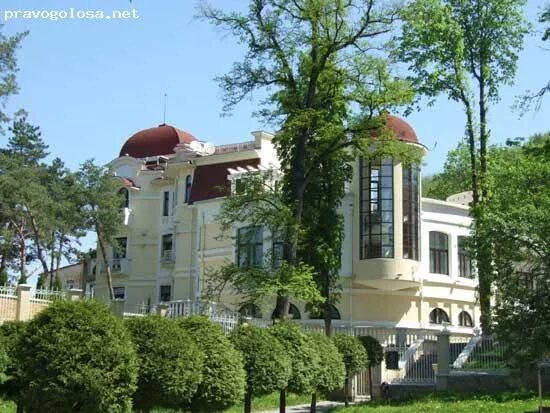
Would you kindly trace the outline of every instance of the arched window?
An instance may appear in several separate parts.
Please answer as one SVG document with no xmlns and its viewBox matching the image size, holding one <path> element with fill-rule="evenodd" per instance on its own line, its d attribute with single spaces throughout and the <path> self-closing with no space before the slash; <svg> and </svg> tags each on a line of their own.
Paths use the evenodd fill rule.
<svg viewBox="0 0 550 413">
<path fill-rule="evenodd" d="M 298 308 L 298 307 L 291 303 L 290 303 L 289 307 L 289 311 L 288 313 L 290 317 L 289 318 L 294 320 L 301 319 L 301 314 Z M 275 317 L 275 309 L 272 313 L 272 319 L 276 318 Z"/>
<path fill-rule="evenodd" d="M 323 319 L 323 313 L 321 309 L 318 309 L 314 310 L 310 310 L 308 311 L 309 315 L 309 319 Z M 331 304 L 330 307 L 330 316 L 332 320 L 340 320 L 341 318 L 339 311 L 335 306 Z M 312 308 L 309 305 L 305 307 L 307 308 Z"/>
<path fill-rule="evenodd" d="M 449 323 L 449 318 L 446 312 L 440 308 L 436 308 L 430 312 L 429 318 L 429 322 L 432 324 L 438 324 Z"/>
<path fill-rule="evenodd" d="M 241 315 L 245 317 L 258 318 L 262 318 L 262 314 L 260 308 L 256 305 L 252 303 L 247 303 L 240 307 L 238 311 Z"/>
<path fill-rule="evenodd" d="M 191 175 L 187 175 L 186 177 L 185 184 L 185 198 L 184 202 L 188 204 L 190 200 L 191 195 L 192 181 L 192 177 Z"/>
<path fill-rule="evenodd" d="M 449 274 L 449 260 L 448 239 L 448 235 L 444 233 L 433 231 L 429 232 L 429 242 L 430 264 L 430 272 L 440 274 Z"/>
<path fill-rule="evenodd" d="M 129 192 L 127 188 L 120 188 L 118 192 L 121 197 L 121 208 L 128 208 L 129 206 Z"/>
<path fill-rule="evenodd" d="M 473 327 L 473 322 L 472 318 L 468 312 L 464 311 L 463 311 L 459 313 L 458 320 L 459 326 L 466 327 Z"/>
</svg>

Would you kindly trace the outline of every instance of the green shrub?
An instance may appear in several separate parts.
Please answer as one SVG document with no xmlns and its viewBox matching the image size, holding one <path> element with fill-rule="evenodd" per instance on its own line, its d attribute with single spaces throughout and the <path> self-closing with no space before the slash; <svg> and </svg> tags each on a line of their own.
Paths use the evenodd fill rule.
<svg viewBox="0 0 550 413">
<path fill-rule="evenodd" d="M 342 355 L 331 339 L 323 334 L 317 333 L 310 333 L 309 335 L 312 343 L 315 347 L 320 359 L 319 367 L 314 376 L 314 385 L 317 392 L 328 393 L 334 390 L 342 388 L 346 373 Z"/>
<path fill-rule="evenodd" d="M 15 399 L 21 390 L 21 385 L 18 378 L 19 377 L 18 370 L 20 367 L 17 361 L 17 353 L 19 350 L 19 342 L 28 324 L 27 322 L 15 321 L 7 321 L 0 325 L 0 341 L 3 353 L 6 353 L 0 357 L 4 364 L 2 370 L 3 375 L 0 386 L 0 390 L 2 397 L 10 399 Z"/>
<path fill-rule="evenodd" d="M 244 394 L 245 378 L 243 358 L 217 324 L 215 324 L 205 317 L 193 316 L 178 320 L 179 325 L 183 327 L 186 333 L 206 355 L 202 371 L 202 381 L 199 385 L 191 403 L 191 412 L 219 412 L 233 405 L 241 400 Z"/>
<path fill-rule="evenodd" d="M 336 346 L 343 357 L 346 373 L 344 390 L 346 407 L 348 405 L 348 401 L 350 388 L 350 379 L 352 379 L 354 375 L 360 372 L 368 367 L 368 357 L 365 349 L 358 338 L 342 334 L 337 334 L 333 339 Z"/>
<path fill-rule="evenodd" d="M 195 344 L 173 320 L 153 315 L 142 317 L 137 317 L 126 320 L 126 325 L 132 336 L 136 348 L 138 359 L 138 388 L 134 398 L 135 407 L 147 412 L 156 407 L 176 408 L 189 403 L 201 380 L 204 355 Z"/>
<path fill-rule="evenodd" d="M 252 395 L 257 396 L 271 393 L 274 391 L 286 388 L 291 374 L 291 363 L 288 355 L 284 348 L 276 338 L 266 329 L 248 325 L 243 325 L 233 331 L 231 335 L 231 339 L 236 348 L 240 351 L 243 357 L 246 376 L 245 403 L 245 412 L 251 412 L 251 401 Z"/>
<path fill-rule="evenodd" d="M 41 412 L 79 412 L 83 413 L 124 412 L 130 411 L 132 396 L 136 388 L 137 367 L 135 350 L 122 322 L 111 314 L 106 306 L 96 302 L 84 301 L 71 302 L 67 301 L 57 301 L 38 314 L 27 326 L 19 341 L 19 348 L 15 355 L 20 367 L 18 374 L 24 388 L 19 397 L 19 407 L 28 413 Z"/>
<path fill-rule="evenodd" d="M 290 379 L 288 383 L 287 390 L 296 394 L 311 394 L 315 387 L 314 383 L 315 375 L 319 369 L 320 359 L 315 346 L 312 342 L 309 336 L 303 333 L 298 325 L 290 322 L 279 322 L 270 328 L 272 334 L 280 341 L 291 360 L 292 372 Z"/>
</svg>

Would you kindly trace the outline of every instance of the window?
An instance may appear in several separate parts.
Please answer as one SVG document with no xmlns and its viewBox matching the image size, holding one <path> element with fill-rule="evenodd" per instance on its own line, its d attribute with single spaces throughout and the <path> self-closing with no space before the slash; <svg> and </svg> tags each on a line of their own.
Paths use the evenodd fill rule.
<svg viewBox="0 0 550 413">
<path fill-rule="evenodd" d="M 115 243 L 113 246 L 113 259 L 122 259 L 126 258 L 127 248 L 127 238 L 125 237 L 120 237 L 115 239 Z"/>
<path fill-rule="evenodd" d="M 403 169 L 403 258 L 415 260 L 419 261 L 419 168 L 416 166 L 411 166 Z"/>
<path fill-rule="evenodd" d="M 448 240 L 448 235 L 440 232 L 431 231 L 429 234 L 429 242 L 430 264 L 430 272 L 440 274 L 449 274 L 449 267 Z"/>
<path fill-rule="evenodd" d="M 389 159 L 383 159 L 379 161 L 360 160 L 360 259 L 379 258 L 393 258 L 394 254 L 393 231 L 393 161 Z"/>
<path fill-rule="evenodd" d="M 171 301 L 171 285 L 162 285 L 160 286 L 159 297 L 159 301 L 162 302 L 166 302 Z"/>
<path fill-rule="evenodd" d="M 169 202 L 170 198 L 170 194 L 169 191 L 164 191 L 163 196 L 163 216 L 169 216 L 170 210 L 170 206 Z"/>
<path fill-rule="evenodd" d="M 284 241 L 285 237 L 283 233 L 285 231 L 280 231 L 277 233 L 272 235 L 272 260 L 273 268 L 280 268 L 284 261 L 284 249 L 285 243 Z"/>
<path fill-rule="evenodd" d="M 121 188 L 118 192 L 121 198 L 121 208 L 128 208 L 129 206 L 129 193 L 128 189 L 124 188 Z"/>
<path fill-rule="evenodd" d="M 467 250 L 467 244 L 469 240 L 469 237 L 462 236 L 458 236 L 458 250 L 459 272 L 459 276 L 467 278 L 473 278 L 472 264 L 472 260 L 468 251 Z"/>
<path fill-rule="evenodd" d="M 188 204 L 190 201 L 191 197 L 192 181 L 192 177 L 191 175 L 187 175 L 186 177 L 185 184 L 185 198 L 184 202 Z"/>
<path fill-rule="evenodd" d="M 289 312 L 288 310 L 289 319 L 295 319 L 293 320 L 301 319 L 301 314 L 298 308 L 298 307 L 291 303 L 289 305 Z M 275 317 L 275 311 L 277 310 L 273 310 L 271 318 L 274 319 Z"/>
<path fill-rule="evenodd" d="M 121 287 L 113 287 L 114 298 L 117 299 L 125 299 L 125 287 L 123 286 Z"/>
<path fill-rule="evenodd" d="M 263 257 L 263 232 L 261 227 L 246 227 L 238 230 L 237 243 L 237 263 L 239 267 L 243 267 L 258 266 L 262 265 Z"/>
<path fill-rule="evenodd" d="M 174 260 L 173 249 L 173 238 L 172 234 L 166 234 L 162 236 L 161 253 L 162 260 L 166 262 L 171 262 Z"/>
<path fill-rule="evenodd" d="M 73 289 L 75 284 L 74 280 L 67 280 L 66 283 L 66 289 L 71 290 L 69 289 Z"/>
<path fill-rule="evenodd" d="M 247 303 L 242 306 L 241 307 L 238 311 L 239 312 L 241 316 L 255 318 L 263 318 L 262 315 L 260 308 L 256 305 L 251 303 Z"/>
<path fill-rule="evenodd" d="M 322 319 L 324 318 L 322 309 L 316 308 L 318 309 L 312 310 L 310 305 L 306 305 L 306 311 L 307 311 L 309 307 L 309 319 Z M 331 304 L 330 307 L 330 318 L 333 320 L 340 320 L 341 318 L 340 314 L 338 310 L 335 306 Z"/>
<path fill-rule="evenodd" d="M 449 323 L 449 318 L 446 312 L 440 308 L 436 308 L 430 312 L 429 318 L 429 322 L 432 324 L 440 324 Z"/>
<path fill-rule="evenodd" d="M 473 327 L 473 322 L 472 318 L 468 312 L 464 311 L 463 311 L 459 313 L 458 321 L 459 325 L 459 326 L 466 327 Z"/>
</svg>

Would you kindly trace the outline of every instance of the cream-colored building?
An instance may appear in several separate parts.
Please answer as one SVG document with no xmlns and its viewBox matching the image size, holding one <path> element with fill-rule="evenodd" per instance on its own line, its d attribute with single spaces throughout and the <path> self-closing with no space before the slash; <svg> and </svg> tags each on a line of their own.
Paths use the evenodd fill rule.
<svg viewBox="0 0 550 413">
<path fill-rule="evenodd" d="M 215 218 L 222 202 L 231 192 L 239 176 L 250 171 L 278 168 L 279 164 L 270 132 L 253 132 L 251 141 L 213 147 L 172 126 L 161 125 L 136 133 L 125 142 L 118 157 L 110 163 L 127 198 L 124 214 L 126 232 L 118 240 L 121 246 L 111 257 L 115 296 L 125 299 L 126 311 L 135 311 L 139 305 L 164 301 L 200 299 L 204 271 L 228 261 L 258 259 L 271 248 L 271 241 L 259 235 L 238 248 L 238 227 L 224 239 L 220 239 L 220 230 Z M 389 159 L 378 162 L 355 161 L 353 180 L 347 187 L 342 209 L 345 220 L 345 239 L 342 253 L 341 296 L 333 317 L 355 326 L 425 328 L 438 328 L 447 323 L 456 331 L 470 332 L 480 322 L 475 293 L 477 283 L 464 245 L 469 233 L 470 220 L 464 194 L 447 202 L 420 197 L 420 171 Z M 423 148 L 410 125 L 398 117 L 390 116 L 387 125 L 397 139 Z M 108 297 L 104 272 L 97 275 L 95 291 L 97 297 Z M 293 302 L 292 310 L 295 317 L 309 319 L 304 303 Z M 258 310 L 268 319 L 275 303 L 265 303 Z M 226 305 L 235 305 L 229 297 Z"/>
</svg>

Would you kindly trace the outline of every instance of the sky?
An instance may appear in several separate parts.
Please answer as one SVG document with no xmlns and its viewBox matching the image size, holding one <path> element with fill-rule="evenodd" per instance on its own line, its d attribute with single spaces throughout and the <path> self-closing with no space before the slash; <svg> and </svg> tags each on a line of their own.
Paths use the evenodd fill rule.
<svg viewBox="0 0 550 413">
<path fill-rule="evenodd" d="M 218 144 L 250 140 L 252 130 L 273 128 L 251 116 L 259 102 L 253 98 L 236 107 L 232 117 L 221 117 L 221 92 L 214 78 L 227 72 L 233 63 L 242 57 L 244 50 L 231 36 L 225 35 L 205 22 L 195 19 L 197 2 L 192 0 L 6 0 L 0 0 L 0 22 L 6 35 L 28 30 L 29 34 L 18 53 L 20 94 L 9 99 L 8 114 L 22 107 L 29 112 L 31 122 L 39 126 L 52 154 L 62 157 L 70 168 L 77 168 L 85 159 L 92 158 L 101 163 L 106 163 L 115 158 L 126 139 L 139 130 L 162 124 L 164 94 L 166 94 L 166 122 L 189 132 L 200 139 Z M 502 142 L 508 137 L 527 136 L 537 132 L 550 131 L 550 96 L 538 113 L 531 112 L 521 118 L 511 108 L 517 96 L 528 90 L 537 90 L 549 81 L 550 50 L 545 50 L 539 34 L 528 38 L 519 60 L 517 78 L 514 86 L 502 88 L 500 102 L 490 108 L 489 119 L 492 142 Z M 459 105 L 442 97 L 432 107 L 425 106 L 408 117 L 420 140 L 430 150 L 425 160 L 424 175 L 441 170 L 447 151 L 455 147 L 464 130 L 464 113 Z M 114 11 L 133 11 L 138 18 L 116 20 L 82 19 L 62 19 L 58 20 L 11 18 L 18 10 L 70 12 L 74 14 L 80 11 L 100 11 L 107 15 Z M 546 0 L 528 1 L 525 14 L 533 22 Z M 213 4 L 228 10 L 245 7 L 245 0 L 212 0 Z"/>
</svg>

